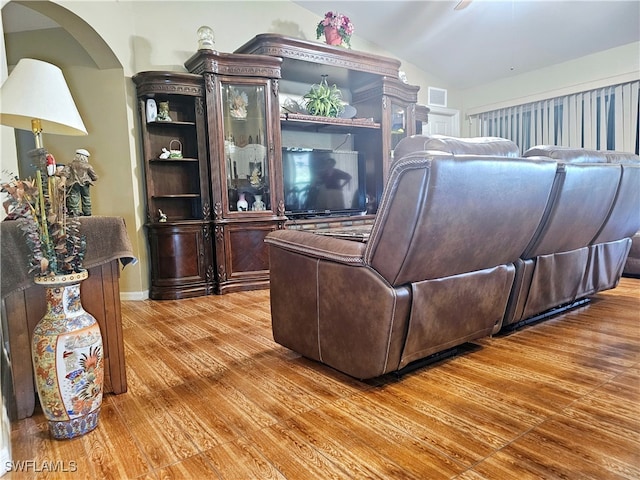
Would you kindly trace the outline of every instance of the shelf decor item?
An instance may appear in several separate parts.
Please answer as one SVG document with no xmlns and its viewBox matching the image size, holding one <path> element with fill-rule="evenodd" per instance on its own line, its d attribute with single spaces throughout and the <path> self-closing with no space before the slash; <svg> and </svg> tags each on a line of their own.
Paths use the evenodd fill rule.
<svg viewBox="0 0 640 480">
<path fill-rule="evenodd" d="M 233 87 L 229 87 L 229 91 L 230 97 L 228 101 L 229 103 L 229 111 L 232 118 L 245 120 L 247 116 L 248 101 L 248 97 L 246 93 L 240 91 Z"/>
<path fill-rule="evenodd" d="M 256 194 L 255 196 L 254 194 L 255 200 L 252 206 L 252 210 L 257 211 L 264 211 L 266 208 L 264 203 L 262 200 L 262 195 Z"/>
<path fill-rule="evenodd" d="M 239 194 L 239 199 L 237 202 L 237 210 L 240 211 L 247 211 L 248 209 L 248 203 L 246 199 L 246 194 L 247 193 L 243 192 Z"/>
<path fill-rule="evenodd" d="M 44 316 L 35 327 L 32 342 L 32 358 L 40 402 L 48 424 L 51 436 L 56 439 L 68 439 L 84 435 L 97 427 L 103 392 L 104 372 L 104 362 L 102 336 L 97 320 L 83 308 L 80 296 L 80 283 L 88 277 L 88 272 L 84 270 L 78 273 L 50 276 L 35 276 L 35 283 L 45 287 L 47 304 L 47 309 Z"/>
<path fill-rule="evenodd" d="M 308 93 L 304 95 L 306 109 L 310 115 L 329 117 L 338 117 L 344 112 L 344 105 L 342 101 L 342 93 L 335 84 L 329 86 L 327 82 L 327 76 L 322 74 L 322 81 L 318 84 L 314 84 Z"/>
<path fill-rule="evenodd" d="M 156 121 L 158 121 L 171 122 L 172 120 L 169 113 L 170 108 L 169 103 L 168 101 L 161 101 L 163 102 L 158 102 L 158 109 L 156 117 Z"/>
<path fill-rule="evenodd" d="M 202 26 L 197 30 L 198 42 L 198 50 L 214 50 L 215 48 L 214 33 L 212 28 L 208 26 Z"/>
<path fill-rule="evenodd" d="M 174 159 L 181 159 L 183 158 L 182 147 L 182 143 L 178 140 L 177 139 L 173 139 L 170 143 L 169 150 L 169 158 Z"/>
<path fill-rule="evenodd" d="M 158 114 L 156 101 L 153 99 L 148 99 L 146 102 L 146 118 L 147 122 L 152 122 L 156 121 Z"/>
<path fill-rule="evenodd" d="M 330 11 L 325 14 L 324 19 L 318 23 L 316 31 L 317 39 L 320 39 L 324 34 L 326 43 L 330 45 L 343 45 L 351 49 L 350 38 L 354 31 L 354 27 L 349 18 L 345 15 L 335 12 Z"/>
</svg>

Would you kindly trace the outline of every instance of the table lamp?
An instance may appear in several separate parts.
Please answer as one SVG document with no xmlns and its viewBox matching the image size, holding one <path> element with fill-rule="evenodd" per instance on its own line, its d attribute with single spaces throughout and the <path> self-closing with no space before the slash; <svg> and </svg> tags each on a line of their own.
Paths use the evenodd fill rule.
<svg viewBox="0 0 640 480">
<path fill-rule="evenodd" d="M 0 124 L 24 130 L 30 130 L 34 133 L 36 149 L 43 149 L 42 132 L 53 134 L 74 135 L 86 135 L 87 131 L 76 107 L 60 67 L 43 61 L 23 57 L 18 63 L 2 86 L 0 92 Z"/>
</svg>

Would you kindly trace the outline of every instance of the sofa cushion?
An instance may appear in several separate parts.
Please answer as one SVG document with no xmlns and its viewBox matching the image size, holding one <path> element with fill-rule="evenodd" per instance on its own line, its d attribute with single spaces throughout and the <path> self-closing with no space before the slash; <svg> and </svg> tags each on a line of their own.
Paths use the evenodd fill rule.
<svg viewBox="0 0 640 480">
<path fill-rule="evenodd" d="M 609 163 L 625 163 L 640 164 L 640 156 L 632 153 L 613 151 L 605 151 L 604 153 Z"/>
<path fill-rule="evenodd" d="M 409 153 L 420 151 L 426 151 L 459 155 L 486 155 L 502 157 L 519 157 L 519 147 L 513 142 L 507 139 L 496 137 L 481 137 L 463 138 L 438 135 L 415 135 L 401 140 L 394 150 L 394 158 L 399 159 Z"/>
<path fill-rule="evenodd" d="M 568 163 L 608 163 L 606 153 L 599 151 L 580 148 L 562 146 L 548 145 L 538 145 L 529 149 L 524 152 L 523 157 L 546 157 L 562 161 Z"/>
</svg>

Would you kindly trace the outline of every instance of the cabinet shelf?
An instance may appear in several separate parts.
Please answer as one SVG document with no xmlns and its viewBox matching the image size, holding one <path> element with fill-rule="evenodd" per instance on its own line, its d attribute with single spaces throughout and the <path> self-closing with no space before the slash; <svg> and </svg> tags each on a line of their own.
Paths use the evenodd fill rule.
<svg viewBox="0 0 640 480">
<path fill-rule="evenodd" d="M 199 158 L 170 158 L 166 159 L 158 158 L 153 158 L 149 160 L 149 162 L 158 163 L 176 163 L 195 162 L 199 162 Z"/>
<path fill-rule="evenodd" d="M 147 228 L 151 227 L 158 228 L 168 228 L 185 225 L 203 225 L 208 223 L 204 221 L 199 219 L 177 219 L 173 220 L 171 219 L 164 222 L 154 221 L 150 221 L 144 224 Z"/>
<path fill-rule="evenodd" d="M 148 127 L 149 126 L 154 126 L 168 127 L 172 126 L 172 127 L 176 126 L 183 127 L 193 127 L 196 125 L 195 122 L 185 121 L 154 121 L 152 122 L 147 122 Z"/>
<path fill-rule="evenodd" d="M 372 119 L 348 119 L 329 117 L 325 117 L 301 114 L 284 113 L 280 115 L 281 127 L 287 128 L 316 131 L 320 129 L 327 132 L 339 132 L 350 131 L 354 129 L 381 129 L 381 124 L 373 121 Z"/>
<path fill-rule="evenodd" d="M 198 194 L 193 194 L 183 193 L 181 194 L 177 194 L 157 195 L 153 195 L 152 198 L 157 199 L 172 199 L 170 198 L 180 199 L 187 198 L 185 199 L 198 198 L 201 196 Z"/>
</svg>

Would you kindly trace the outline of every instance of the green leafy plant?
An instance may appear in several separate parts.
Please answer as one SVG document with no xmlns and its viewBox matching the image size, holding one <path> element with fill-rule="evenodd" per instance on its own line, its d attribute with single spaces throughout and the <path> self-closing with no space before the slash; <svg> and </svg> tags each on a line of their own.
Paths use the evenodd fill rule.
<svg viewBox="0 0 640 480">
<path fill-rule="evenodd" d="M 344 110 L 344 106 L 342 100 L 342 93 L 335 84 L 329 86 L 324 75 L 321 82 L 312 86 L 310 90 L 303 98 L 306 102 L 305 106 L 309 114 L 313 115 L 329 117 L 338 117 Z"/>
</svg>

